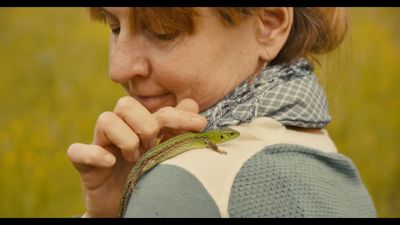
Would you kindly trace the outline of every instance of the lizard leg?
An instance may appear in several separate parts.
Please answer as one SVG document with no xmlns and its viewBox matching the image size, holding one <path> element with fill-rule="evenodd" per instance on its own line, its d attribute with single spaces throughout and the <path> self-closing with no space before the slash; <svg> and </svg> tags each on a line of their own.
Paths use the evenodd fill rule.
<svg viewBox="0 0 400 225">
<path fill-rule="evenodd" d="M 218 146 L 212 142 L 207 138 L 202 138 L 201 140 L 205 142 L 203 143 L 205 143 L 211 148 L 215 151 L 222 154 L 227 154 L 227 152 L 218 148 Z"/>
</svg>

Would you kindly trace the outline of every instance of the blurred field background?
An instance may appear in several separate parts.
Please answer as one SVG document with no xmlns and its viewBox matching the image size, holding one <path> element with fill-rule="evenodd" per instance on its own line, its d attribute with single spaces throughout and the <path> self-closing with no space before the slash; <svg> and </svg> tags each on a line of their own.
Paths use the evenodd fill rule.
<svg viewBox="0 0 400 225">
<path fill-rule="evenodd" d="M 91 22 L 85 8 L 0 8 L 0 217 L 70 217 L 84 212 L 79 176 L 67 158 L 66 151 L 70 144 L 76 142 L 90 143 L 95 122 L 101 112 L 111 110 L 118 98 L 124 95 L 122 88 L 109 80 L 107 75 L 108 29 L 104 24 Z M 326 88 L 333 120 L 328 129 L 340 152 L 350 157 L 358 167 L 361 175 L 375 202 L 379 217 L 400 217 L 400 153 L 398 149 L 400 145 L 400 87 L 400 28 L 397 23 L 400 19 L 400 8 L 349 8 L 351 19 L 351 27 L 350 34 L 340 49 L 327 56 L 321 57 L 321 68 L 317 68 L 321 82 Z"/>
</svg>

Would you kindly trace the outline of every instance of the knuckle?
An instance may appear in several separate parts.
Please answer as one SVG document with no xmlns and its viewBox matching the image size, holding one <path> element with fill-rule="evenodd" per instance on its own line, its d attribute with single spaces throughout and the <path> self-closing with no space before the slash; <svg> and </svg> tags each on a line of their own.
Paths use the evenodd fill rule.
<svg viewBox="0 0 400 225">
<path fill-rule="evenodd" d="M 100 127 L 107 127 L 112 123 L 114 116 L 115 115 L 111 112 L 107 111 L 108 112 L 104 112 L 100 114 L 98 118 L 97 123 Z"/>
<path fill-rule="evenodd" d="M 160 130 L 158 123 L 156 122 L 157 121 L 147 122 L 146 126 L 142 127 L 140 131 L 137 132 L 140 137 L 150 137 L 154 136 L 158 134 Z"/>
<path fill-rule="evenodd" d="M 155 119 L 156 119 L 160 126 L 163 126 L 166 122 L 167 121 L 171 118 L 171 115 L 175 109 L 176 108 L 170 107 L 172 106 L 168 106 L 160 109 L 155 113 L 154 114 Z"/>
<path fill-rule="evenodd" d="M 118 100 L 116 104 L 114 112 L 115 111 L 117 113 L 123 112 L 132 107 L 132 106 L 135 102 L 132 97 L 128 96 L 123 96 Z"/>
<path fill-rule="evenodd" d="M 130 141 L 126 142 L 122 145 L 120 147 L 122 152 L 128 152 L 136 150 L 139 146 L 139 142 L 135 139 L 131 139 Z"/>
<path fill-rule="evenodd" d="M 174 108 L 170 106 L 166 106 L 166 107 L 161 108 L 156 112 L 159 114 L 169 114 L 173 109 L 174 111 Z"/>
<path fill-rule="evenodd" d="M 71 159 L 72 157 L 79 148 L 79 144 L 78 143 L 74 143 L 70 145 L 67 150 L 67 156 Z"/>
</svg>

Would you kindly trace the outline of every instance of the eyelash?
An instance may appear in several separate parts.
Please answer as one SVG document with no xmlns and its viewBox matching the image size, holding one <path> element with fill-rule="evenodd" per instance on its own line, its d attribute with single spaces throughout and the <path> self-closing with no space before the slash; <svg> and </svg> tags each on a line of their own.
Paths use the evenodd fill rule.
<svg viewBox="0 0 400 225">
<path fill-rule="evenodd" d="M 120 27 L 116 27 L 118 28 L 112 28 L 111 31 L 114 35 L 118 35 L 120 32 Z"/>
<path fill-rule="evenodd" d="M 153 36 L 157 39 L 163 41 L 170 41 L 175 39 L 178 35 L 175 33 L 160 34 L 152 32 L 152 36 Z"/>
</svg>

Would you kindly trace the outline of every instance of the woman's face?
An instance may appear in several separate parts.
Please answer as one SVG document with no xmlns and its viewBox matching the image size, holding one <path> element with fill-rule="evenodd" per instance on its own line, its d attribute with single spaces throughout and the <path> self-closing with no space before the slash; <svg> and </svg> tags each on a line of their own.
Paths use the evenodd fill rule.
<svg viewBox="0 0 400 225">
<path fill-rule="evenodd" d="M 169 106 L 174 106 L 181 100 L 185 98 L 194 99 L 199 105 L 201 112 L 219 101 L 239 84 L 259 71 L 263 65 L 258 54 L 254 18 L 249 19 L 237 27 L 226 27 L 210 9 L 204 8 L 199 8 L 200 16 L 195 18 L 195 33 L 188 35 L 183 35 L 180 39 L 166 40 L 140 32 L 132 33 L 130 29 L 129 8 L 104 8 L 107 15 L 106 19 L 113 31 L 110 35 L 109 68 L 109 75 L 112 80 L 121 84 L 131 96 L 135 98 L 151 112 L 155 112 L 162 107 Z"/>
</svg>

